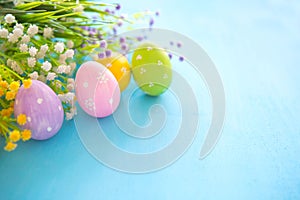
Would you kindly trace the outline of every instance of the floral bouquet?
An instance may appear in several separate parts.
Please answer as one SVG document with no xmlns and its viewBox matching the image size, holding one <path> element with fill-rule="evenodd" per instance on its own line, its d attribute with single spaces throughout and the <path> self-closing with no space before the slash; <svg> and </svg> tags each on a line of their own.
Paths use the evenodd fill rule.
<svg viewBox="0 0 300 200">
<path fill-rule="evenodd" d="M 64 119 L 71 120 L 76 114 L 75 99 L 75 83 L 74 79 L 78 66 L 82 64 L 83 58 L 96 51 L 96 59 L 110 59 L 116 52 L 125 54 L 128 49 L 127 38 L 116 39 L 116 35 L 119 29 L 128 29 L 133 22 L 139 21 L 148 22 L 151 27 L 153 23 L 153 16 L 159 14 L 147 11 L 138 13 L 131 16 L 120 13 L 121 6 L 117 4 L 100 3 L 95 1 L 53 0 L 36 1 L 28 0 L 0 0 L 0 134 L 5 141 L 4 150 L 9 151 L 16 149 L 18 140 L 26 141 L 31 138 L 39 140 L 46 139 L 58 132 Z M 128 39 L 142 41 L 142 37 Z"/>
</svg>

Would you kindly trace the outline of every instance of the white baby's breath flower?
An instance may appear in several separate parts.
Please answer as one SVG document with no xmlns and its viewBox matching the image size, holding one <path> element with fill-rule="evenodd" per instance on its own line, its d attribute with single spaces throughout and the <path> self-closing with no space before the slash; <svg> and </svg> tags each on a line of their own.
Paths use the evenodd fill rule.
<svg viewBox="0 0 300 200">
<path fill-rule="evenodd" d="M 75 62 L 71 62 L 70 65 L 72 69 L 76 67 L 76 63 Z"/>
<path fill-rule="evenodd" d="M 28 75 L 32 80 L 37 80 L 39 76 L 38 74 L 39 73 L 35 71 L 33 72 L 32 73 Z"/>
<path fill-rule="evenodd" d="M 15 16 L 14 16 L 11 14 L 7 14 L 4 18 L 6 23 L 10 24 L 14 22 L 15 20 Z"/>
<path fill-rule="evenodd" d="M 68 112 L 66 112 L 66 120 L 70 120 L 73 119 L 74 115 L 72 113 Z"/>
<path fill-rule="evenodd" d="M 76 67 L 76 63 L 74 62 L 72 62 L 69 64 L 70 68 L 70 73 L 69 71 L 68 75 L 72 75 L 72 74 L 74 71 Z"/>
<path fill-rule="evenodd" d="M 51 72 L 49 72 L 47 76 L 47 80 L 51 81 L 55 79 L 57 77 L 55 73 Z"/>
<path fill-rule="evenodd" d="M 56 72 L 60 74 L 65 73 L 66 69 L 66 65 L 60 65 L 60 67 L 59 65 L 56 71 Z"/>
<path fill-rule="evenodd" d="M 74 50 L 73 49 L 70 49 L 66 50 L 65 54 L 67 58 L 73 58 L 74 54 Z"/>
<path fill-rule="evenodd" d="M 72 12 L 83 12 L 84 11 L 84 7 L 81 5 L 80 5 L 72 10 L 74 11 Z"/>
<path fill-rule="evenodd" d="M 75 93 L 71 92 L 69 92 L 65 94 L 65 102 L 70 103 L 72 103 L 75 97 Z"/>
<path fill-rule="evenodd" d="M 55 81 L 55 85 L 57 88 L 61 88 L 62 86 L 62 85 L 60 81 Z"/>
<path fill-rule="evenodd" d="M 22 43 L 22 45 L 21 43 L 19 48 L 21 52 L 27 52 L 28 51 L 28 47 L 27 44 Z"/>
<path fill-rule="evenodd" d="M 53 37 L 53 29 L 49 27 L 45 27 L 47 28 L 44 28 L 43 35 L 45 38 L 49 38 Z"/>
<path fill-rule="evenodd" d="M 13 0 L 14 5 L 16 6 L 20 5 L 24 3 L 24 0 Z"/>
<path fill-rule="evenodd" d="M 67 65 L 65 69 L 65 74 L 69 74 L 71 70 L 71 69 L 70 65 Z"/>
<path fill-rule="evenodd" d="M 38 79 L 36 80 L 39 80 L 45 83 L 47 80 L 45 76 L 43 75 L 39 75 Z"/>
<path fill-rule="evenodd" d="M 34 35 L 38 33 L 38 26 L 34 25 L 31 24 L 28 29 L 27 32 L 27 34 L 31 37 L 35 36 Z"/>
<path fill-rule="evenodd" d="M 19 74 L 22 75 L 23 74 L 23 70 L 22 69 L 18 64 L 16 61 L 12 61 L 11 68 L 13 70 Z"/>
<path fill-rule="evenodd" d="M 13 33 L 15 36 L 16 37 L 18 38 L 22 36 L 23 34 L 23 30 L 22 30 L 19 28 L 14 28 Z"/>
<path fill-rule="evenodd" d="M 29 52 L 30 56 L 34 57 L 37 53 L 38 49 L 34 47 L 30 47 L 29 50 Z"/>
<path fill-rule="evenodd" d="M 45 57 L 45 53 L 44 53 L 40 51 L 39 51 L 36 56 L 37 59 L 41 59 Z"/>
<path fill-rule="evenodd" d="M 73 117 L 77 114 L 77 111 L 76 106 L 73 106 L 70 110 L 70 112 L 66 112 L 66 120 L 70 120 L 74 118 Z"/>
<path fill-rule="evenodd" d="M 7 38 L 8 34 L 9 33 L 7 29 L 3 28 L 0 28 L 0 38 Z"/>
<path fill-rule="evenodd" d="M 18 41 L 18 37 L 14 34 L 12 33 L 8 33 L 10 34 L 6 37 L 8 37 L 8 41 L 12 43 L 16 43 Z"/>
<path fill-rule="evenodd" d="M 66 54 L 61 54 L 59 58 L 59 63 L 63 64 L 67 63 L 66 62 L 67 57 Z"/>
<path fill-rule="evenodd" d="M 63 42 L 57 42 L 54 47 L 54 49 L 57 53 L 61 53 L 65 50 L 64 49 L 65 46 Z"/>
<path fill-rule="evenodd" d="M 7 66 L 11 67 L 13 62 L 14 62 L 12 59 L 8 58 L 6 63 L 7 65 Z"/>
<path fill-rule="evenodd" d="M 67 47 L 71 49 L 72 48 L 74 47 L 74 42 L 72 40 L 68 40 L 67 43 Z"/>
<path fill-rule="evenodd" d="M 74 78 L 68 78 L 67 81 L 68 84 L 72 84 L 75 85 L 75 81 Z"/>
<path fill-rule="evenodd" d="M 51 71 L 52 65 L 50 62 L 46 61 L 44 62 L 43 63 L 41 68 L 46 71 L 48 72 L 50 69 Z"/>
<path fill-rule="evenodd" d="M 68 91 L 73 91 L 75 88 L 73 84 L 68 84 L 67 87 Z"/>
<path fill-rule="evenodd" d="M 32 57 L 31 57 L 27 58 L 27 60 L 28 66 L 33 68 L 36 64 L 36 58 Z"/>
<path fill-rule="evenodd" d="M 66 98 L 64 94 L 58 94 L 58 98 L 59 98 L 61 102 L 65 102 L 66 100 Z"/>
<path fill-rule="evenodd" d="M 16 28 L 18 28 L 22 30 L 23 32 L 24 30 L 24 26 L 21 24 L 17 24 L 13 27 Z"/>
<path fill-rule="evenodd" d="M 42 45 L 40 49 L 41 52 L 46 53 L 47 52 L 49 48 L 47 44 L 43 45 Z"/>
<path fill-rule="evenodd" d="M 23 35 L 21 41 L 23 43 L 28 43 L 30 41 L 30 37 L 27 35 Z"/>
<path fill-rule="evenodd" d="M 16 68 L 17 64 L 17 62 L 13 60 L 12 59 L 10 67 L 13 69 L 14 68 Z"/>
</svg>

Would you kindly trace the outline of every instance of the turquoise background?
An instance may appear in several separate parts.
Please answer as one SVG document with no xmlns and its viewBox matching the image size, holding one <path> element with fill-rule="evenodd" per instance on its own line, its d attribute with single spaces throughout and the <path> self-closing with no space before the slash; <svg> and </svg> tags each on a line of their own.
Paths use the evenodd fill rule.
<svg viewBox="0 0 300 200">
<path fill-rule="evenodd" d="M 217 0 L 207 1 L 174 1 L 170 0 L 136 1 L 121 0 L 124 11 L 133 12 L 146 8 L 161 11 L 161 15 L 155 22 L 156 27 L 165 28 L 179 32 L 191 38 L 205 49 L 216 65 L 223 80 L 227 101 L 227 113 L 223 134 L 214 151 L 204 160 L 198 160 L 199 154 L 210 120 L 210 102 L 208 92 L 203 82 L 190 71 L 188 64 L 173 60 L 173 66 L 185 75 L 195 88 L 201 113 L 199 131 L 191 148 L 173 165 L 157 172 L 137 175 L 119 172 L 102 165 L 87 152 L 78 137 L 73 121 L 65 122 L 60 132 L 50 140 L 39 142 L 33 140 L 21 145 L 13 152 L 7 153 L 0 149 L 0 199 L 150 199 L 273 199 L 300 199 L 300 130 L 299 123 L 300 115 L 299 94 L 300 84 L 299 74 L 300 48 L 300 2 L 295 0 L 287 1 L 282 0 L 226 1 Z M 133 141 L 115 130 L 107 136 L 119 147 L 130 151 L 143 152 L 152 151 L 165 145 L 172 139 L 175 127 L 166 125 L 165 136 L 160 135 L 161 140 L 145 141 Z M 141 101 L 142 95 L 138 90 L 133 97 L 132 111 L 134 120 L 142 124 L 146 122 L 145 110 L 152 100 Z M 174 121 L 178 120 L 178 106 L 168 92 L 161 99 L 161 104 L 165 104 L 170 116 Z M 113 118 L 107 118 L 100 122 L 108 128 Z"/>
</svg>

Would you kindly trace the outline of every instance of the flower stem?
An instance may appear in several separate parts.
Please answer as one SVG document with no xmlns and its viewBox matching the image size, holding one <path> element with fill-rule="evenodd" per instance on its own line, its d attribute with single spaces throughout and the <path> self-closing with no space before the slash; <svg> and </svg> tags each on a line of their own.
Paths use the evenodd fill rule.
<svg viewBox="0 0 300 200">
<path fill-rule="evenodd" d="M 9 68 L 4 65 L 0 66 L 2 67 L 14 75 L 18 78 L 23 81 L 25 79 L 22 77 L 18 74 Z"/>
</svg>

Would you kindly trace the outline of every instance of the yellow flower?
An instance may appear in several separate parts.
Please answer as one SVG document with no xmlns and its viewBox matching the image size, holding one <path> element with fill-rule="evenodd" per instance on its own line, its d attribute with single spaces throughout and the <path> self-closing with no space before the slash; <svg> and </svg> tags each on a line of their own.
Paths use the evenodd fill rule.
<svg viewBox="0 0 300 200">
<path fill-rule="evenodd" d="M 26 115 L 24 114 L 19 114 L 17 117 L 17 123 L 20 125 L 25 125 L 26 123 Z"/>
<path fill-rule="evenodd" d="M 18 81 L 14 81 L 10 83 L 9 88 L 11 91 L 16 91 L 19 89 L 20 83 Z"/>
<path fill-rule="evenodd" d="M 25 89 L 31 88 L 30 87 L 32 83 L 31 79 L 26 79 L 28 80 L 23 80 L 23 84 Z"/>
<path fill-rule="evenodd" d="M 13 130 L 11 133 L 10 131 L 9 138 L 12 142 L 16 142 L 19 141 L 21 136 L 20 137 L 20 132 L 17 130 Z"/>
<path fill-rule="evenodd" d="M 0 88 L 0 96 L 1 98 L 4 94 L 4 92 L 2 88 Z"/>
<path fill-rule="evenodd" d="M 31 131 L 27 129 L 23 130 L 21 133 L 21 137 L 23 141 L 26 141 L 30 139 L 31 137 Z"/>
<path fill-rule="evenodd" d="M 17 93 L 13 91 L 10 91 L 6 92 L 6 94 L 5 98 L 8 100 L 13 100 L 15 98 L 16 94 Z"/>
<path fill-rule="evenodd" d="M 4 117 L 4 116 L 9 117 L 10 117 L 13 112 L 13 108 L 10 107 L 6 109 L 2 109 L 0 113 L 0 115 Z"/>
<path fill-rule="evenodd" d="M 18 145 L 12 142 L 7 142 L 6 146 L 3 148 L 7 151 L 10 151 L 14 150 L 17 146 Z"/>
<path fill-rule="evenodd" d="M 5 81 L 1 80 L 0 83 L 0 87 L 5 88 L 3 89 L 7 89 L 8 88 L 8 84 L 7 81 Z"/>
</svg>

